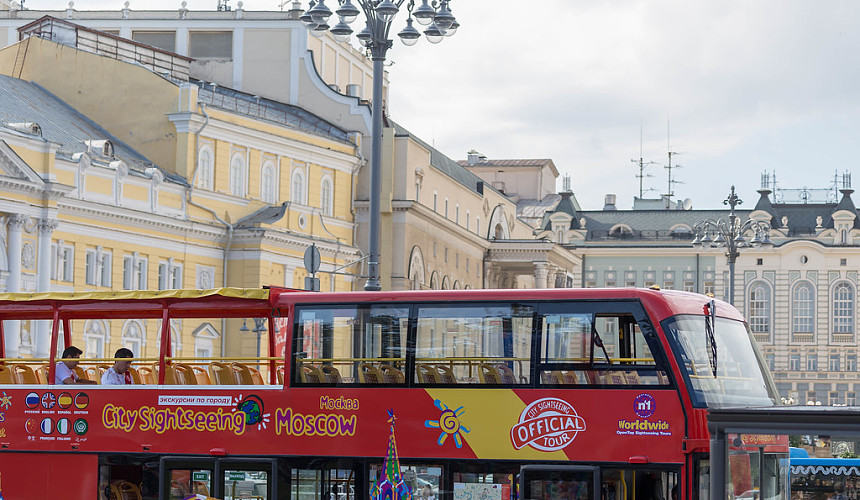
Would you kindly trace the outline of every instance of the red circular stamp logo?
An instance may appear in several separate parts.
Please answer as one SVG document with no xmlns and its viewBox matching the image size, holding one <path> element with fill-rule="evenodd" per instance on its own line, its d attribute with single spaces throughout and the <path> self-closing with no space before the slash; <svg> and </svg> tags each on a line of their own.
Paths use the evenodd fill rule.
<svg viewBox="0 0 860 500">
<path fill-rule="evenodd" d="M 526 446 L 530 446 L 535 449 L 548 452 L 560 450 L 566 447 L 574 440 L 578 433 L 586 430 L 585 420 L 577 414 L 573 406 L 566 401 L 556 398 L 543 398 L 533 402 L 524 409 L 520 416 L 519 420 L 511 429 L 511 440 L 515 449 L 519 450 Z"/>
</svg>

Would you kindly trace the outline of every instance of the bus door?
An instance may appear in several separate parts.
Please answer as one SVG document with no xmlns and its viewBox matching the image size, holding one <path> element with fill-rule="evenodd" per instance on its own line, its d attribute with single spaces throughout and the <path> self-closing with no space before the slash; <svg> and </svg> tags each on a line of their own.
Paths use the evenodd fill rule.
<svg viewBox="0 0 860 500">
<path fill-rule="evenodd" d="M 251 499 L 256 500 L 273 500 L 278 498 L 277 477 L 277 459 L 233 458 L 222 458 L 215 461 L 215 492 L 214 497 L 225 500 Z"/>
<path fill-rule="evenodd" d="M 209 496 L 215 491 L 213 485 L 215 469 L 215 457 L 188 457 L 166 456 L 161 458 L 159 468 L 160 483 L 159 488 L 159 500 L 183 500 L 194 494 L 201 494 Z"/>
<path fill-rule="evenodd" d="M 520 499 L 525 500 L 597 500 L 600 493 L 600 468 L 588 466 L 538 465 L 523 465 L 520 470 Z"/>
<path fill-rule="evenodd" d="M 161 458 L 160 469 L 161 480 L 159 500 L 183 500 L 195 494 L 209 496 L 225 500 L 245 499 L 270 500 L 277 498 L 277 461 L 273 459 L 197 457 L 184 457 L 169 456 Z"/>
<path fill-rule="evenodd" d="M 677 500 L 680 495 L 676 486 L 679 482 L 679 471 L 668 471 L 664 469 L 657 469 L 652 466 L 648 467 L 628 467 L 603 467 L 602 471 L 601 496 L 602 500 Z"/>
</svg>

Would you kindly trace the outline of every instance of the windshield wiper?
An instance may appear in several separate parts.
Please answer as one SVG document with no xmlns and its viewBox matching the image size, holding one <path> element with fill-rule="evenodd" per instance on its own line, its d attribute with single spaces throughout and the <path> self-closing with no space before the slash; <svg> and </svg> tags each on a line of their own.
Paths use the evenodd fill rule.
<svg viewBox="0 0 860 500">
<path fill-rule="evenodd" d="M 715 301 L 712 300 L 704 305 L 703 310 L 705 317 L 705 329 L 709 346 L 709 360 L 714 378 L 717 378 L 717 347 L 714 330 L 715 318 Z"/>
</svg>

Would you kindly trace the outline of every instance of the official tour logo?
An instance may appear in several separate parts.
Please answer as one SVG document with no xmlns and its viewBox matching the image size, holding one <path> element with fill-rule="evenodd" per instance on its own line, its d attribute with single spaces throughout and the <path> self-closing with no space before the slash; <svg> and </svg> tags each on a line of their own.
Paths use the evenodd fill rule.
<svg viewBox="0 0 860 500">
<path fill-rule="evenodd" d="M 587 430 L 585 420 L 579 416 L 572 405 L 565 401 L 557 398 L 544 398 L 535 401 L 526 407 L 521 414 L 519 420 L 511 429 L 511 438 L 514 448 L 518 450 L 526 446 L 530 446 L 535 449 L 547 452 L 561 450 L 573 442 L 579 432 Z"/>
</svg>

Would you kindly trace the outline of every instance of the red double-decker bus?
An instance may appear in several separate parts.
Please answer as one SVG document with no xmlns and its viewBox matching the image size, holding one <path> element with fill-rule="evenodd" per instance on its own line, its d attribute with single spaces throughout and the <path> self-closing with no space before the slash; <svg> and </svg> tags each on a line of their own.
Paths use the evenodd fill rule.
<svg viewBox="0 0 860 500">
<path fill-rule="evenodd" d="M 388 451 L 390 410 L 395 416 L 400 469 L 415 498 L 667 500 L 707 498 L 709 437 L 706 425 L 707 408 L 730 406 L 772 406 L 780 399 L 742 316 L 730 305 L 697 294 L 649 289 L 555 289 L 317 293 L 276 289 L 0 295 L 0 333 L 31 334 L 33 346 L 50 344 L 48 358 L 3 357 L 0 373 L 0 492 L 4 498 L 185 498 L 195 493 L 222 499 L 365 499 Z M 53 385 L 58 354 L 69 344 L 83 348 L 79 377 L 97 379 L 117 347 L 132 348 L 134 385 Z M 782 487 L 761 455 L 751 473 L 763 496 Z M 215 353 L 248 351 L 248 338 L 261 355 L 236 358 Z"/>
</svg>

